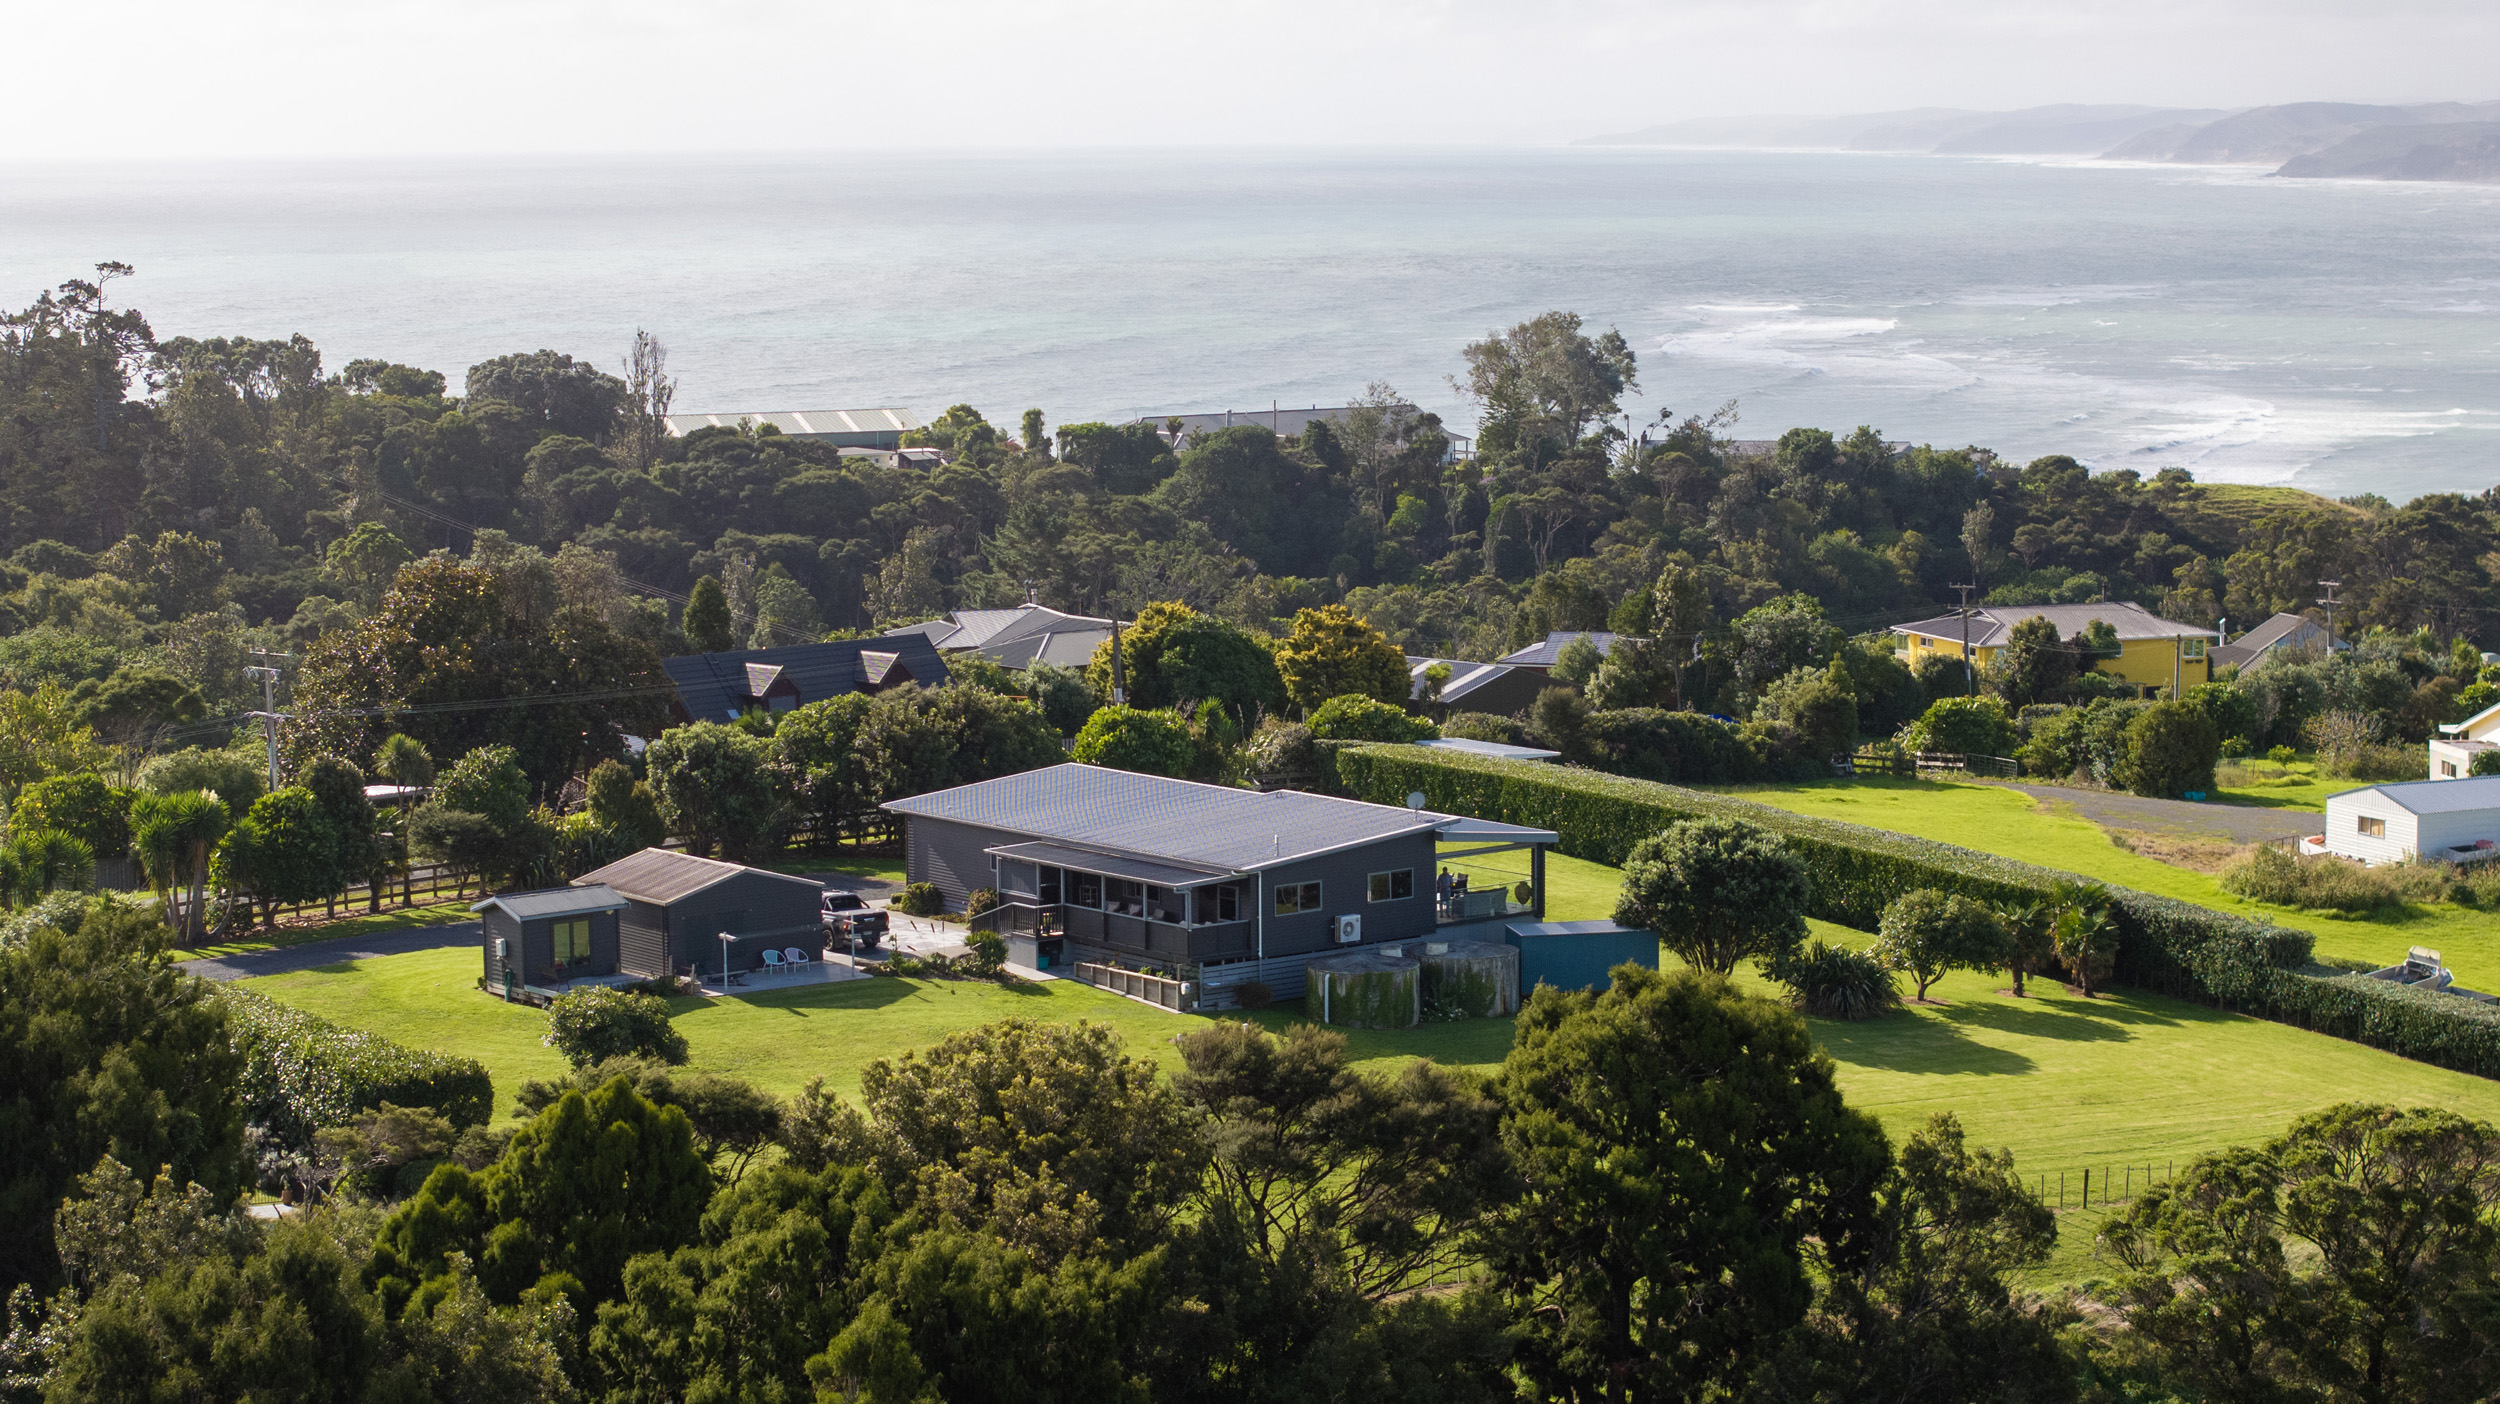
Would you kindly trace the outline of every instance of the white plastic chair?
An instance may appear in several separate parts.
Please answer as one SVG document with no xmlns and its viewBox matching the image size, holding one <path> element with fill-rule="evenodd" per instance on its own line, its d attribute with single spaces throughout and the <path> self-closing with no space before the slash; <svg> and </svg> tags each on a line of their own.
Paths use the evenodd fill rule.
<svg viewBox="0 0 2500 1404">
<path fill-rule="evenodd" d="M 779 973 L 785 968 L 783 959 L 777 951 L 771 948 L 765 948 L 762 952 L 763 967 L 767 973 Z"/>
<path fill-rule="evenodd" d="M 786 965 L 795 972 L 812 963 L 812 958 L 803 948 L 791 947 L 784 950 L 783 957 Z"/>
</svg>

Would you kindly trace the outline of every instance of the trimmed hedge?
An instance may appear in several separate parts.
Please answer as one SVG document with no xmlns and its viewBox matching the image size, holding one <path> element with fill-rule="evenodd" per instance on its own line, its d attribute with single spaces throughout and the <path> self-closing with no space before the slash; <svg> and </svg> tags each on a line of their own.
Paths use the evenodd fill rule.
<svg viewBox="0 0 2500 1404">
<path fill-rule="evenodd" d="M 220 985 L 229 1015 L 230 1040 L 245 1062 L 240 1091 L 248 1118 L 290 1147 L 307 1149 L 318 1129 L 347 1123 L 358 1113 L 384 1103 L 433 1109 L 457 1126 L 483 1125 L 493 1113 L 493 1090 L 490 1075 L 479 1061 L 408 1048 L 375 1034 L 344 1029 L 321 1018 L 250 991 Z"/>
<path fill-rule="evenodd" d="M 1902 892 L 1925 886 L 1997 903 L 2032 901 L 2076 875 L 1903 834 L 1793 813 L 1739 798 L 1536 762 L 1490 760 L 1410 747 L 1374 746 L 1346 750 L 1336 757 L 1337 782 L 1352 798 L 1402 806 L 1409 792 L 1422 791 L 1430 809 L 1556 831 L 1564 854 L 1619 867 L 1634 844 L 1679 820 L 1709 816 L 1739 819 L 1786 837 L 1814 878 L 1812 916 L 1861 930 L 1876 930 L 1884 905 Z M 2311 934 L 2102 883 L 2121 937 L 2115 981 L 2151 992 L 2245 1012 L 2385 1049 L 2423 1062 L 2489 1077 L 2500 1077 L 2500 1009 L 2450 995 L 2417 991 L 2312 965 Z"/>
</svg>

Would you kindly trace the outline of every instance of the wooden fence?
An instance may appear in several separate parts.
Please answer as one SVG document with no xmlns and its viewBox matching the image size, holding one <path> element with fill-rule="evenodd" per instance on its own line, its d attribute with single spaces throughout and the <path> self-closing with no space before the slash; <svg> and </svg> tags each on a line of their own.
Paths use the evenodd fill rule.
<svg viewBox="0 0 2500 1404">
<path fill-rule="evenodd" d="M 1911 753 L 1885 748 L 1868 747 L 1851 756 L 1834 759 L 1837 773 L 1853 775 L 1890 775 L 1908 778 L 1935 772 L 1955 772 L 1992 778 L 2013 779 L 2020 775 L 2019 763 L 2011 758 L 1974 754 L 1926 752 Z"/>
<path fill-rule="evenodd" d="M 1092 962 L 1078 962 L 1069 969 L 1079 981 L 1176 1011 L 1186 1011 L 1192 1007 L 1190 983 Z"/>
</svg>

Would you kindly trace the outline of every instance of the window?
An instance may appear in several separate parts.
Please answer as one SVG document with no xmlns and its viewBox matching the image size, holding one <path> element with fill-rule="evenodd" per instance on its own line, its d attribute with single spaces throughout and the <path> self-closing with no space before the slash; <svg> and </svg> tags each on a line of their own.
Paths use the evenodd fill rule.
<svg viewBox="0 0 2500 1404">
<path fill-rule="evenodd" d="M 1068 901 L 1071 905 L 1099 909 L 1102 905 L 1102 880 L 1098 875 L 1071 871 L 1066 874 L 1069 891 Z"/>
<path fill-rule="evenodd" d="M 2441 762 L 2441 772 L 2443 778 L 2456 778 L 2458 774 L 2455 764 L 2451 762 Z"/>
<path fill-rule="evenodd" d="M 591 922 L 587 917 L 556 920 L 551 923 L 552 960 L 565 963 L 589 959 L 591 955 Z"/>
<path fill-rule="evenodd" d="M 2386 834 L 2386 822 L 2384 818 L 2368 816 L 2360 816 L 2357 820 L 2358 833 L 2375 838 L 2384 838 Z"/>
<path fill-rule="evenodd" d="M 1371 873 L 1368 878 L 1368 901 L 1378 902 L 1410 898 L 1413 894 L 1413 873 L 1411 868 Z"/>
<path fill-rule="evenodd" d="M 1145 890 L 1147 914 L 1155 920 L 1180 925 L 1186 921 L 1186 894 L 1182 890 L 1153 885 L 1149 885 Z"/>
<path fill-rule="evenodd" d="M 1275 890 L 1275 915 L 1318 912 L 1322 905 L 1322 887 L 1318 881 L 1298 884 L 1281 884 Z"/>
<path fill-rule="evenodd" d="M 1239 921 L 1239 888 L 1235 885 L 1227 884 L 1198 890 L 1197 913 L 1200 924 Z"/>
<path fill-rule="evenodd" d="M 2202 660 L 2206 653 L 2207 640 L 2196 637 L 2182 639 L 2182 658 L 2192 661 Z"/>
<path fill-rule="evenodd" d="M 1038 901 L 1044 905 L 1056 905 L 1062 900 L 1062 870 L 1054 866 L 1043 866 L 1038 869 Z"/>
</svg>

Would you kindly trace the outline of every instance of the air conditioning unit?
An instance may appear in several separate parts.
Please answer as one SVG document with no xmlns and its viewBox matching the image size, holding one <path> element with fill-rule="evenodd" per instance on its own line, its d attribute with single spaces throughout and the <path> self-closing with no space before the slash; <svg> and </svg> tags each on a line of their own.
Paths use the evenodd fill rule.
<svg viewBox="0 0 2500 1404">
<path fill-rule="evenodd" d="M 1334 920 L 1334 931 L 1335 941 L 1340 944 L 1360 943 L 1362 917 L 1358 914 L 1338 915 Z"/>
</svg>

